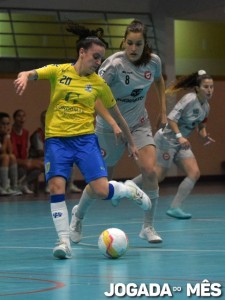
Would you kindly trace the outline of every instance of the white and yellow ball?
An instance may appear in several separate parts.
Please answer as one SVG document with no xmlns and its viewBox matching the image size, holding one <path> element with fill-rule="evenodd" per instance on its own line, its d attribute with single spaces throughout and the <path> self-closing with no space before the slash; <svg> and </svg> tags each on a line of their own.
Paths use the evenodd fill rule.
<svg viewBox="0 0 225 300">
<path fill-rule="evenodd" d="M 117 228 L 109 228 L 105 230 L 104 230 L 99 237 L 98 242 L 98 246 L 101 253 L 105 256 L 109 258 L 118 258 L 125 254 L 128 248 L 128 238 L 124 231 L 121 230 Z"/>
</svg>

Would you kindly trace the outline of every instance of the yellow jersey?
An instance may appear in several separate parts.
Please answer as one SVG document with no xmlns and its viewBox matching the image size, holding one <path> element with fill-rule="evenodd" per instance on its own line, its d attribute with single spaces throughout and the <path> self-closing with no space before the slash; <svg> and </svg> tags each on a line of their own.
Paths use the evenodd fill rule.
<svg viewBox="0 0 225 300">
<path fill-rule="evenodd" d="M 106 108 L 111 108 L 116 105 L 116 101 L 107 83 L 99 76 L 95 73 L 87 76 L 79 76 L 76 71 L 73 64 L 69 63 L 66 64 L 50 65 L 37 69 L 38 79 L 46 79 L 50 81 L 51 88 L 50 101 L 46 115 L 45 134 L 45 138 L 56 137 L 68 137 L 94 133 L 94 118 L 95 110 L 94 108 L 96 99 L 100 99 Z"/>
</svg>

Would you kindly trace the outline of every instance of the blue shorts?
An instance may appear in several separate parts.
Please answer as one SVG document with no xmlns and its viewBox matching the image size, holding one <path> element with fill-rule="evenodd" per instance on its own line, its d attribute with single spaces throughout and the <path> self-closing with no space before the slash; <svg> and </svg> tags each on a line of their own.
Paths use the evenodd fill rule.
<svg viewBox="0 0 225 300">
<path fill-rule="evenodd" d="M 89 134 L 85 135 L 71 137 L 60 137 L 48 138 L 45 142 L 45 171 L 46 181 L 53 177 L 58 176 L 64 177 L 67 181 L 69 179 L 71 172 L 72 167 L 74 163 L 76 164 L 84 178 L 87 183 L 102 177 L 107 177 L 107 169 L 104 162 L 98 142 L 97 136 L 94 134 Z"/>
</svg>

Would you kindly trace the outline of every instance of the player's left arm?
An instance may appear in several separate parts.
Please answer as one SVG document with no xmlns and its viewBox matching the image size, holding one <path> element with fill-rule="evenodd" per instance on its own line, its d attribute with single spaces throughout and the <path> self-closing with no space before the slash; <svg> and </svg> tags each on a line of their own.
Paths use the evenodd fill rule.
<svg viewBox="0 0 225 300">
<path fill-rule="evenodd" d="M 122 132 L 121 128 L 120 128 L 115 120 L 110 113 L 108 109 L 106 109 L 101 101 L 102 100 L 97 99 L 95 103 L 95 110 L 98 115 L 99 115 L 112 127 L 114 134 L 116 142 L 116 145 L 119 138 L 121 138 L 122 134 Z"/>
<path fill-rule="evenodd" d="M 123 132 L 124 136 L 129 144 L 131 153 L 131 156 L 136 160 L 138 159 L 139 153 L 138 155 L 138 150 L 133 140 L 130 130 L 126 121 L 122 115 L 116 103 L 112 108 L 109 108 L 109 111 L 114 119 L 115 119 L 120 126 Z"/>
<path fill-rule="evenodd" d="M 156 90 L 160 105 L 160 112 L 161 118 L 160 116 L 161 122 L 161 127 L 165 126 L 165 125 L 167 122 L 166 105 L 165 87 L 165 83 L 162 75 L 158 78 L 156 78 L 154 82 Z"/>
<path fill-rule="evenodd" d="M 104 107 L 107 109 L 113 118 L 119 125 L 122 130 L 124 136 L 128 143 L 129 143 L 131 155 L 130 156 L 137 160 L 139 155 L 138 150 L 135 144 L 128 125 L 126 121 L 122 115 L 116 103 L 116 101 L 114 97 L 110 88 L 104 80 L 103 85 L 102 91 L 99 95 L 99 98 L 102 102 Z"/>
<path fill-rule="evenodd" d="M 204 141 L 204 146 L 209 144 L 213 142 L 215 142 L 215 140 L 211 138 L 207 132 L 206 127 L 206 120 L 204 123 L 204 121 L 198 125 L 198 132 L 200 136 L 201 136 Z"/>
</svg>

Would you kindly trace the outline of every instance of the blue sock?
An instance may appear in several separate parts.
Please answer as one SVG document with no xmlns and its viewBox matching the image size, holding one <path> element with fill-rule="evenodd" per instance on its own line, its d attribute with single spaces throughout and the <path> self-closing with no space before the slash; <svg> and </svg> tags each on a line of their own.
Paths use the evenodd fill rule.
<svg viewBox="0 0 225 300">
<path fill-rule="evenodd" d="M 109 184 L 109 193 L 107 197 L 108 198 L 103 199 L 105 200 L 109 200 L 112 199 L 112 198 L 114 194 L 114 187 L 110 182 Z"/>
<path fill-rule="evenodd" d="M 59 194 L 55 195 L 51 195 L 50 198 L 50 202 L 52 203 L 56 203 L 65 201 L 65 194 Z"/>
</svg>

